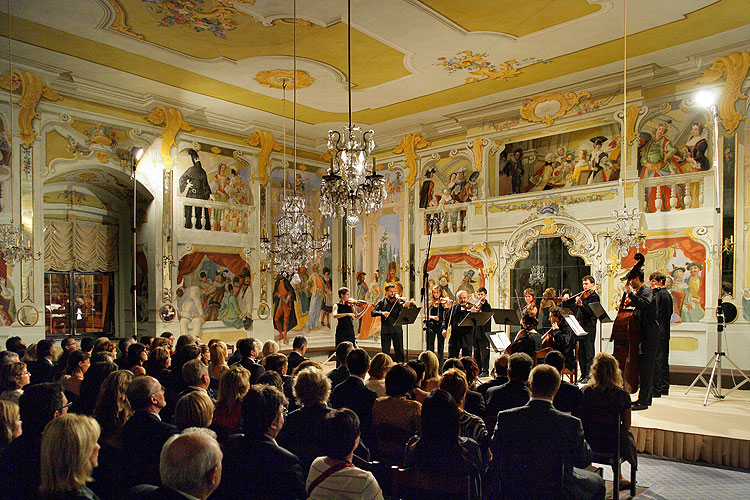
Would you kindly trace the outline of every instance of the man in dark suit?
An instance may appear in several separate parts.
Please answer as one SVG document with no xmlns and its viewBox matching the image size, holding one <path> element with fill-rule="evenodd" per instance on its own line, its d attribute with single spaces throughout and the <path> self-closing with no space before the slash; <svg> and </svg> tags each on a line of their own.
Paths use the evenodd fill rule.
<svg viewBox="0 0 750 500">
<path fill-rule="evenodd" d="M 628 275 L 628 279 L 625 288 L 630 304 L 635 307 L 634 315 L 640 324 L 641 346 L 641 353 L 639 357 L 639 381 L 640 387 L 637 402 L 630 408 L 634 411 L 646 409 L 652 404 L 653 390 L 653 376 L 659 337 L 659 326 L 657 316 L 657 310 L 653 292 L 650 286 L 644 286 L 644 274 L 643 269 L 634 267 Z"/>
<path fill-rule="evenodd" d="M 43 339 L 37 343 L 37 360 L 29 364 L 28 369 L 31 374 L 30 385 L 47 382 L 52 382 L 52 377 L 54 369 L 53 361 L 55 358 L 55 351 L 54 340 L 48 339 Z"/>
<path fill-rule="evenodd" d="M 553 404 L 556 409 L 562 412 L 571 414 L 578 417 L 583 399 L 583 394 L 580 388 L 576 385 L 562 380 L 558 391 L 554 398 Z M 552 366 L 561 372 L 564 365 L 564 356 L 558 351 L 553 350 L 546 354 L 544 361 L 545 364 Z"/>
<path fill-rule="evenodd" d="M 2 482 L 2 498 L 16 499 L 37 498 L 40 481 L 40 453 L 43 430 L 48 422 L 67 412 L 68 403 L 60 385 L 51 383 L 44 383 L 26 387 L 19 400 L 20 416 L 22 423 L 22 434 L 11 442 L 0 456 L 0 478 Z"/>
<path fill-rule="evenodd" d="M 479 367 L 480 371 L 479 376 L 484 377 L 488 376 L 489 372 L 489 366 L 490 348 L 488 335 L 491 333 L 491 320 L 483 325 L 477 325 L 475 328 L 473 346 L 473 355 Z M 480 312 L 491 312 L 491 306 L 486 299 L 487 291 L 485 287 L 479 287 L 476 292 L 477 296 L 480 301 L 484 300 L 479 308 Z"/>
<path fill-rule="evenodd" d="M 582 278 L 583 294 L 573 299 L 563 302 L 563 306 L 572 309 L 578 322 L 587 333 L 586 335 L 576 337 L 578 345 L 578 361 L 580 365 L 581 384 L 588 381 L 590 367 L 594 359 L 597 318 L 590 307 L 591 303 L 600 302 L 600 299 L 595 290 L 596 286 L 593 276 L 587 275 Z"/>
<path fill-rule="evenodd" d="M 182 368 L 183 379 L 187 385 L 186 389 L 180 393 L 180 397 L 194 391 L 203 391 L 210 397 L 212 401 L 215 400 L 213 391 L 209 388 L 210 382 L 210 377 L 208 371 L 208 367 L 199 359 L 194 359 L 184 364 Z"/>
<path fill-rule="evenodd" d="M 135 500 L 185 500 L 185 498 L 194 498 L 200 500 L 206 500 L 218 486 L 221 480 L 222 464 L 222 452 L 216 440 L 209 430 L 194 428 L 182 433 L 171 436 L 163 446 L 160 458 L 160 475 L 163 486 L 158 488 L 144 485 L 136 487 L 129 497 Z"/>
<path fill-rule="evenodd" d="M 491 450 L 498 463 L 502 463 L 503 453 L 512 450 L 532 449 L 545 454 L 561 456 L 564 466 L 564 480 L 563 485 L 565 497 L 580 500 L 603 500 L 606 492 L 604 480 L 595 473 L 584 470 L 591 462 L 591 450 L 584 438 L 583 427 L 579 419 L 556 410 L 551 403 L 560 384 L 560 374 L 554 367 L 547 365 L 538 365 L 531 373 L 529 380 L 531 391 L 531 399 L 526 405 L 498 413 L 497 422 L 491 442 Z M 505 466 L 514 467 L 506 462 Z M 515 464 L 519 468 L 524 464 Z"/>
<path fill-rule="evenodd" d="M 474 327 L 470 325 L 468 326 L 457 326 L 469 315 L 468 293 L 464 290 L 460 290 L 456 295 L 458 302 L 454 305 L 449 313 L 449 325 L 451 329 L 451 335 L 449 339 L 449 357 L 454 358 L 458 358 L 462 355 L 467 356 L 471 356 L 474 336 Z M 446 335 L 447 331 L 442 334 Z"/>
<path fill-rule="evenodd" d="M 124 479 L 130 485 L 145 484 L 160 485 L 159 470 L 159 458 L 163 445 L 170 436 L 179 432 L 176 426 L 161 421 L 160 412 L 166 405 L 164 389 L 155 378 L 148 376 L 141 376 L 134 379 L 127 388 L 127 395 L 131 408 L 136 411 L 124 425 L 122 430 L 123 456 L 123 463 L 128 464 L 127 470 L 129 477 Z"/>
<path fill-rule="evenodd" d="M 120 352 L 120 356 L 113 361 L 118 365 L 119 369 L 123 370 L 128 368 L 127 364 L 128 362 L 127 357 L 127 353 L 130 345 L 131 345 L 135 342 L 133 337 L 126 337 L 118 341 L 118 347 Z"/>
<path fill-rule="evenodd" d="M 650 275 L 650 283 L 653 291 L 656 304 L 659 332 L 653 380 L 653 397 L 658 397 L 669 394 L 669 348 L 671 317 L 673 313 L 673 303 L 672 294 L 665 288 L 666 282 L 666 276 L 660 272 L 655 272 Z"/>
<path fill-rule="evenodd" d="M 505 384 L 501 386 L 492 388 L 487 391 L 487 406 L 486 411 L 487 415 L 493 416 L 501 411 L 525 405 L 529 399 L 529 391 L 527 385 L 529 374 L 533 365 L 531 358 L 526 353 L 516 353 L 510 356 L 508 369 L 509 381 Z"/>
<path fill-rule="evenodd" d="M 403 330 L 402 326 L 395 326 L 394 323 L 405 307 L 406 308 L 411 307 L 411 301 L 405 301 L 402 306 L 401 299 L 396 296 L 396 284 L 389 283 L 384 286 L 385 296 L 380 301 L 376 303 L 370 313 L 374 317 L 381 317 L 381 351 L 387 354 L 390 354 L 391 341 L 393 344 L 393 360 L 397 362 L 404 362 L 403 337 Z"/>
<path fill-rule="evenodd" d="M 285 418 L 283 412 L 286 399 L 278 389 L 268 386 L 252 386 L 242 402 L 242 434 L 231 436 L 226 443 L 224 449 L 225 453 L 223 461 L 223 480 L 212 498 L 216 500 L 302 500 L 306 498 L 305 479 L 297 457 L 277 444 L 275 439 L 283 426 Z"/>
<path fill-rule="evenodd" d="M 296 335 L 293 341 L 292 350 L 288 356 L 288 373 L 293 373 L 294 369 L 303 361 L 309 359 L 304 356 L 307 348 L 308 342 L 305 336 L 301 335 Z"/>
<path fill-rule="evenodd" d="M 328 373 L 328 377 L 331 381 L 331 388 L 334 388 L 349 377 L 350 373 L 347 364 L 347 359 L 349 354 L 354 348 L 353 344 L 348 341 L 343 341 L 336 346 L 336 352 L 337 366 L 335 369 Z"/>
<path fill-rule="evenodd" d="M 495 378 L 481 384 L 476 390 L 487 400 L 487 393 L 489 389 L 505 384 L 509 380 L 507 376 L 508 369 L 508 365 L 510 357 L 508 354 L 502 354 L 495 359 L 494 366 L 490 374 Z"/>
<path fill-rule="evenodd" d="M 333 408 L 338 409 L 346 407 L 354 411 L 360 419 L 362 439 L 368 447 L 373 441 L 373 429 L 372 410 L 374 402 L 377 398 L 377 394 L 372 390 L 364 385 L 364 379 L 369 368 L 369 356 L 365 350 L 360 347 L 351 351 L 347 357 L 347 365 L 349 369 L 350 375 L 346 380 L 335 387 L 331 393 L 330 404 Z"/>
<path fill-rule="evenodd" d="M 236 343 L 241 356 L 240 360 L 236 363 L 247 369 L 251 373 L 250 383 L 254 385 L 265 370 L 255 359 L 258 354 L 256 347 L 256 342 L 254 338 L 243 338 Z"/>
</svg>

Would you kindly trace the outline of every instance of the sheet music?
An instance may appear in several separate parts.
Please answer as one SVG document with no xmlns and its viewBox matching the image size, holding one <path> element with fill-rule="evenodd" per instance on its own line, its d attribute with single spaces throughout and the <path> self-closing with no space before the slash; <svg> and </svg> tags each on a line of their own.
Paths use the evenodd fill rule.
<svg viewBox="0 0 750 500">
<path fill-rule="evenodd" d="M 584 336 L 589 334 L 585 331 L 577 320 L 574 315 L 570 315 L 565 318 L 567 323 L 575 334 L 577 336 Z"/>
<path fill-rule="evenodd" d="M 494 349 L 499 352 L 503 352 L 511 343 L 508 337 L 505 332 L 501 331 L 492 334 L 488 336 L 492 344 Z"/>
</svg>

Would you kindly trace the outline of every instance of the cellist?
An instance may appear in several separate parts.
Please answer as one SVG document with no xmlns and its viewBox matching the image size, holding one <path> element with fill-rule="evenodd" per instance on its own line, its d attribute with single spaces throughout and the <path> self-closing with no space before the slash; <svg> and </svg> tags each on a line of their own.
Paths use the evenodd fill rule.
<svg viewBox="0 0 750 500">
<path fill-rule="evenodd" d="M 552 307 L 549 312 L 549 320 L 552 326 L 545 334 L 542 339 L 542 343 L 543 347 L 550 346 L 562 353 L 565 359 L 565 367 L 571 371 L 576 372 L 575 346 L 575 335 L 565 320 L 565 315 L 562 309 L 558 307 Z"/>
<path fill-rule="evenodd" d="M 625 289 L 626 296 L 629 301 L 629 305 L 635 308 L 634 316 L 639 321 L 641 346 L 639 360 L 639 370 L 640 388 L 637 401 L 632 407 L 634 411 L 646 409 L 652 402 L 653 376 L 659 337 L 659 330 L 656 306 L 653 292 L 650 286 L 644 286 L 644 272 L 641 266 L 636 265 L 628 274 Z"/>
</svg>

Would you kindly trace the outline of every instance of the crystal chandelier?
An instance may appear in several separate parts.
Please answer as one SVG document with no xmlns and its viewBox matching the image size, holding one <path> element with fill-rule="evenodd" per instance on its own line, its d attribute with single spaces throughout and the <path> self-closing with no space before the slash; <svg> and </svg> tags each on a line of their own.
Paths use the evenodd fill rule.
<svg viewBox="0 0 750 500">
<path fill-rule="evenodd" d="M 326 227 L 321 237 L 315 237 L 314 232 L 314 224 L 312 220 L 306 213 L 306 203 L 304 197 L 297 193 L 296 171 L 297 165 L 296 121 L 296 0 L 294 4 L 294 54 L 293 83 L 294 99 L 293 124 L 294 146 L 294 162 L 293 193 L 287 197 L 286 190 L 287 184 L 286 163 L 285 93 L 288 79 L 283 80 L 282 85 L 284 93 L 283 101 L 284 105 L 282 124 L 284 140 L 283 157 L 284 170 L 283 179 L 283 202 L 280 217 L 275 225 L 275 234 L 272 242 L 264 233 L 261 238 L 261 249 L 272 262 L 272 270 L 288 278 L 292 277 L 292 282 L 300 280 L 296 270 L 312 261 L 320 259 L 322 253 L 330 247 L 330 236 Z"/>
<path fill-rule="evenodd" d="M 640 227 L 640 222 L 641 216 L 640 211 L 636 208 L 629 212 L 624 206 L 621 210 L 613 210 L 613 218 L 615 222 L 614 232 L 611 234 L 608 227 L 604 239 L 605 243 L 609 246 L 612 252 L 618 255 L 622 258 L 628 255 L 630 249 L 642 246 L 646 240 L 646 236 Z"/>
<path fill-rule="evenodd" d="M 531 267 L 530 279 L 529 277 L 528 283 L 531 285 L 539 285 L 544 284 L 545 280 L 545 267 L 541 265 L 535 265 Z"/>
<path fill-rule="evenodd" d="M 20 225 L 16 225 L 12 223 L 4 224 L 0 224 L 0 251 L 3 255 L 7 265 L 13 267 L 16 263 L 32 259 L 37 261 L 41 255 L 38 251 L 36 257 L 28 239 L 25 245 L 23 243 L 23 229 Z"/>
<path fill-rule="evenodd" d="M 369 157 L 375 146 L 372 129 L 360 135 L 360 128 L 352 123 L 351 88 L 351 0 L 347 1 L 348 23 L 347 43 L 348 65 L 347 83 L 348 87 L 348 126 L 343 126 L 343 134 L 334 130 L 329 130 L 327 147 L 331 155 L 331 165 L 322 180 L 320 210 L 327 217 L 343 217 L 348 227 L 354 227 L 358 224 L 360 215 L 377 212 L 381 207 L 387 194 L 384 176 L 376 173 L 376 164 L 373 157 L 372 172 L 367 174 L 367 165 Z"/>
</svg>

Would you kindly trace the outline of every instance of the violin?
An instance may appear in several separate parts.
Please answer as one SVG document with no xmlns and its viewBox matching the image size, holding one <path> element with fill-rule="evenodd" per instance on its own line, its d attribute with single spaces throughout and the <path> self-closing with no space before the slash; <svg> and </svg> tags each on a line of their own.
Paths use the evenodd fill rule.
<svg viewBox="0 0 750 500">
<path fill-rule="evenodd" d="M 353 299 L 349 299 L 345 301 L 345 305 L 346 304 L 350 306 L 365 306 L 370 304 L 367 301 L 363 300 Z"/>
<path fill-rule="evenodd" d="M 389 299 L 391 302 L 398 303 L 405 303 L 409 301 L 409 300 L 403 297 L 398 295 L 395 295 Z"/>
</svg>

